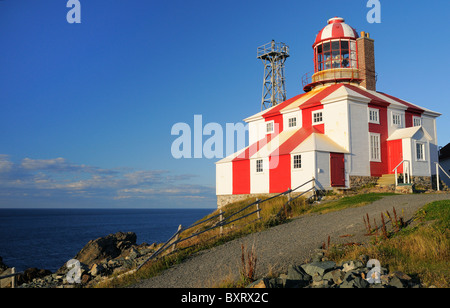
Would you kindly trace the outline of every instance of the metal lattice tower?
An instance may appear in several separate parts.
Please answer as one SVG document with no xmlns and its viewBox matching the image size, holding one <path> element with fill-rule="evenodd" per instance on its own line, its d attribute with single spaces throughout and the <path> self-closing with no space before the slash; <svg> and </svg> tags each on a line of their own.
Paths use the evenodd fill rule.
<svg viewBox="0 0 450 308">
<path fill-rule="evenodd" d="M 283 43 L 277 43 L 273 40 L 271 42 L 257 48 L 257 58 L 262 60 L 265 68 L 264 70 L 263 91 L 261 109 L 262 110 L 272 107 L 286 100 L 286 91 L 285 82 L 284 65 L 286 60 L 289 56 L 289 47 Z"/>
</svg>

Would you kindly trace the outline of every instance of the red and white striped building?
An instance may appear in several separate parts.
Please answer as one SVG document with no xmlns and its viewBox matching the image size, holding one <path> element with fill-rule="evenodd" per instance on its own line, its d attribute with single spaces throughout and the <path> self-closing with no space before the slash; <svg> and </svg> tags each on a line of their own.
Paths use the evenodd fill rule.
<svg viewBox="0 0 450 308">
<path fill-rule="evenodd" d="M 314 73 L 304 87 L 305 92 L 273 107 L 245 119 L 249 126 L 249 146 L 216 163 L 216 190 L 219 206 L 248 195 L 280 193 L 298 186 L 314 177 L 317 186 L 327 190 L 335 188 L 350 188 L 355 178 L 380 176 L 394 173 L 393 169 L 403 161 L 408 162 L 400 165 L 397 172 L 403 172 L 403 167 L 408 168 L 410 176 L 430 177 L 434 172 L 434 162 L 438 161 L 436 126 L 435 120 L 440 114 L 376 90 L 376 81 L 374 51 L 374 41 L 363 31 L 361 36 L 341 18 L 329 19 L 328 25 L 319 32 L 314 43 Z"/>
</svg>

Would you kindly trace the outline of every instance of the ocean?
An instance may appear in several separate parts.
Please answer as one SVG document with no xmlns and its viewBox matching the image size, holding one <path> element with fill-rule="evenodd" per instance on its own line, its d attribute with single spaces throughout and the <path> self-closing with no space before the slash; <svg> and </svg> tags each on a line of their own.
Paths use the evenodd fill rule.
<svg viewBox="0 0 450 308">
<path fill-rule="evenodd" d="M 50 270 L 54 272 L 71 259 L 91 240 L 121 231 L 126 232 L 134 232 L 137 236 L 137 245 L 145 242 L 149 244 L 156 242 L 160 243 L 166 241 L 176 232 L 179 225 L 188 226 L 212 212 L 214 209 L 0 209 L 0 256 L 8 267 L 16 267 L 16 271 L 22 271 L 31 267 Z"/>
</svg>

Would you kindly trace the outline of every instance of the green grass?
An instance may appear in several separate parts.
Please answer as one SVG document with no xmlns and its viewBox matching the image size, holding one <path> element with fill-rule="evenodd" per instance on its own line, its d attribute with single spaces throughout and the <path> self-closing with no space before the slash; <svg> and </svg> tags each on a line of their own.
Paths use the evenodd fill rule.
<svg viewBox="0 0 450 308">
<path fill-rule="evenodd" d="M 219 237 L 219 228 L 204 233 L 199 236 L 188 240 L 176 248 L 181 248 L 193 245 L 195 246 L 156 261 L 150 262 L 137 273 L 100 284 L 99 287 L 115 287 L 131 285 L 140 281 L 140 280 L 152 277 L 158 274 L 162 271 L 182 261 L 191 255 L 199 251 L 217 246 L 232 240 L 252 233 L 259 232 L 283 223 L 287 222 L 292 218 L 311 213 L 326 213 L 332 211 L 336 211 L 351 207 L 361 206 L 375 201 L 392 194 L 382 193 L 368 193 L 370 194 L 357 195 L 349 197 L 344 197 L 340 199 L 322 204 L 320 203 L 310 203 L 302 198 L 295 199 L 290 206 L 284 207 L 287 201 L 287 197 L 283 196 L 273 199 L 260 205 L 261 211 L 261 219 L 255 221 L 256 215 L 251 215 L 224 228 L 224 234 Z M 256 200 L 256 198 L 251 198 L 228 205 L 224 210 L 224 217 L 230 216 Z M 217 223 L 219 218 L 217 217 L 201 225 L 182 234 L 179 238 L 186 238 L 194 233 L 205 230 Z M 255 210 L 256 206 L 253 206 L 235 216 L 231 220 L 243 216 Z M 198 221 L 202 221 L 219 213 L 217 210 Z M 263 200 L 264 196 L 259 198 Z"/>
<path fill-rule="evenodd" d="M 382 266 L 388 268 L 390 272 L 397 271 L 403 272 L 414 278 L 419 279 L 426 287 L 433 286 L 443 288 L 450 288 L 450 268 L 448 265 L 450 258 L 450 200 L 443 200 L 430 203 L 425 206 L 416 213 L 415 218 L 417 226 L 412 227 L 410 226 L 391 236 L 387 239 L 363 246 L 341 247 L 337 246 L 330 250 L 328 257 L 337 262 L 345 260 L 356 259 L 361 255 L 366 255 L 370 258 L 379 260 Z"/>
<path fill-rule="evenodd" d="M 334 201 L 327 202 L 323 204 L 319 204 L 311 208 L 309 212 L 316 213 L 325 213 L 329 212 L 342 210 L 347 208 L 363 206 L 374 202 L 381 199 L 386 196 L 395 195 L 394 193 L 367 193 L 369 194 L 364 194 L 346 197 L 341 198 L 341 199 Z"/>
</svg>

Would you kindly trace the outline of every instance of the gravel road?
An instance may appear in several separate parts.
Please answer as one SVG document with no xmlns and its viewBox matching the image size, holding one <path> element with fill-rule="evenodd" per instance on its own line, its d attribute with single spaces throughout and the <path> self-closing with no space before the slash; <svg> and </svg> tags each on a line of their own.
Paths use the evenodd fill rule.
<svg viewBox="0 0 450 308">
<path fill-rule="evenodd" d="M 257 276 L 264 276 L 271 272 L 276 273 L 286 272 L 289 265 L 301 264 L 311 257 L 314 250 L 331 236 L 331 243 L 358 242 L 368 241 L 369 237 L 364 236 L 365 230 L 363 217 L 367 212 L 371 219 L 376 218 L 380 222 L 380 213 L 387 210 L 391 213 L 394 206 L 399 216 L 404 209 L 404 218 L 408 221 L 419 208 L 432 201 L 450 199 L 450 193 L 442 193 L 440 194 L 421 194 L 388 196 L 371 204 L 361 207 L 348 209 L 320 215 L 316 214 L 299 217 L 288 223 L 274 227 L 268 230 L 243 237 L 205 251 L 199 252 L 181 263 L 163 272 L 159 276 L 143 281 L 133 287 L 142 288 L 188 288 L 215 287 L 223 281 L 231 281 L 239 278 L 241 250 L 241 243 L 249 248 L 254 244 L 257 257 Z M 339 237 L 343 235 L 353 235 L 348 237 Z"/>
</svg>

